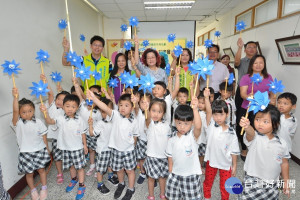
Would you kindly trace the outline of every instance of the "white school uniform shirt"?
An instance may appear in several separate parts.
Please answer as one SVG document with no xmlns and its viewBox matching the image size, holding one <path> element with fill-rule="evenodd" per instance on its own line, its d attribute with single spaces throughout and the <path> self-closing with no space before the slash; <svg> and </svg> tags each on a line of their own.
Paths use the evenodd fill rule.
<svg viewBox="0 0 300 200">
<path fill-rule="evenodd" d="M 64 150 L 73 151 L 83 149 L 83 147 L 82 134 L 86 134 L 86 133 L 88 129 L 87 123 L 76 113 L 74 117 L 75 118 L 71 118 L 66 115 L 66 114 L 58 116 L 55 120 L 56 122 L 56 126 L 59 132 L 58 135 L 57 144 L 59 149 Z"/>
<path fill-rule="evenodd" d="M 106 118 L 98 121 L 94 124 L 94 135 L 99 138 L 97 138 L 97 147 L 96 152 L 99 153 L 103 152 L 104 151 L 108 151 L 110 150 L 108 146 L 111 133 L 112 128 L 112 124 L 111 119 L 108 115 Z"/>
<path fill-rule="evenodd" d="M 206 134 L 207 128 L 206 113 L 203 111 L 199 110 L 199 114 L 201 119 L 202 124 L 201 127 L 201 133 L 199 138 L 200 144 L 203 143 L 203 144 L 207 144 L 207 132 Z"/>
<path fill-rule="evenodd" d="M 240 151 L 237 137 L 235 131 L 231 126 L 227 130 L 223 131 L 221 126 L 219 126 L 213 119 L 207 129 L 207 141 L 206 150 L 205 154 L 204 161 L 209 161 L 209 165 L 212 167 L 225 170 L 229 170 L 231 168 L 232 164 L 232 156 L 230 155 L 239 155 Z"/>
<path fill-rule="evenodd" d="M 53 101 L 50 106 L 48 104 L 48 110 L 49 116 L 52 120 L 53 119 L 60 115 L 64 115 L 64 110 L 62 108 L 58 108 L 55 103 L 55 101 Z M 58 134 L 57 130 L 56 129 L 55 131 L 56 127 L 55 125 L 49 125 L 48 127 L 48 131 L 47 138 L 48 138 L 56 139 L 57 141 Z"/>
<path fill-rule="evenodd" d="M 198 174 L 196 175 L 201 175 L 202 173 L 199 160 L 198 153 L 198 149 L 200 142 L 200 136 L 196 142 L 196 140 L 193 133 L 193 129 L 184 135 L 181 135 L 181 137 L 178 137 L 178 133 L 168 140 L 167 149 L 166 147 L 165 155 L 172 158 L 173 164 L 172 173 L 182 176 L 188 176 Z"/>
<path fill-rule="evenodd" d="M 79 115 L 84 121 L 88 122 L 88 120 L 90 116 L 91 110 L 88 110 L 88 107 L 85 101 L 82 101 L 77 112 Z M 96 109 L 93 109 L 92 114 L 93 123 L 94 122 L 96 122 L 102 119 L 102 117 L 100 111 Z"/>
<path fill-rule="evenodd" d="M 169 94 L 163 98 L 161 99 L 164 99 L 166 103 L 166 112 L 164 116 L 164 119 L 167 123 L 168 121 L 169 126 L 171 123 L 171 114 L 172 102 L 173 102 L 171 94 Z"/>
<path fill-rule="evenodd" d="M 266 182 L 270 183 L 273 181 L 279 180 L 281 170 L 282 158 L 290 158 L 290 156 L 286 142 L 282 138 L 281 140 L 278 136 L 274 136 L 271 140 L 265 135 L 259 133 L 255 131 L 255 135 L 252 141 L 248 141 L 245 133 L 243 139 L 245 144 L 248 148 L 247 158 L 244 165 L 244 169 L 248 175 L 260 178 Z"/>
<path fill-rule="evenodd" d="M 154 122 L 152 119 L 151 121 L 148 128 L 146 132 L 148 142 L 147 143 L 147 148 L 146 155 L 150 157 L 161 158 L 166 158 L 165 151 L 167 146 L 167 142 L 169 138 L 171 135 L 171 131 L 169 123 L 166 121 L 158 122 Z"/>
<path fill-rule="evenodd" d="M 176 126 L 175 121 L 175 111 L 176 109 L 179 105 L 179 103 L 177 99 L 174 99 L 172 103 L 173 111 L 173 117 L 172 126 L 175 127 Z"/>
<path fill-rule="evenodd" d="M 146 130 L 147 130 L 145 124 L 145 116 L 142 111 L 143 110 L 139 109 L 138 115 L 135 115 L 135 111 L 134 114 L 135 118 L 137 119 L 139 131 L 140 136 L 139 137 L 140 140 L 147 141 Z"/>
<path fill-rule="evenodd" d="M 25 120 L 21 118 L 18 120 L 15 127 L 11 122 L 11 126 L 15 132 L 16 133 L 17 141 L 19 148 L 20 152 L 35 152 L 44 149 L 46 146 L 43 140 L 43 135 L 47 134 L 48 130 L 44 123 L 39 119 L 33 117 L 32 120 Z"/>
<path fill-rule="evenodd" d="M 297 120 L 291 113 L 291 117 L 290 117 L 286 119 L 284 114 L 281 114 L 280 120 L 280 124 L 279 129 L 277 133 L 280 138 L 284 139 L 287 144 L 289 152 L 293 151 L 292 150 L 292 140 L 294 137 L 296 131 L 297 125 Z"/>
<path fill-rule="evenodd" d="M 109 142 L 109 147 L 115 149 L 119 151 L 133 151 L 134 149 L 134 137 L 138 137 L 139 135 L 138 123 L 136 119 L 135 119 L 131 113 L 129 118 L 126 118 L 123 116 L 117 111 L 113 110 L 112 113 L 111 117 L 112 121 L 112 129 Z"/>
<path fill-rule="evenodd" d="M 236 123 L 236 107 L 234 99 L 231 97 L 230 97 L 224 101 L 227 103 L 228 109 L 228 117 L 226 119 L 226 124 L 229 125 L 230 125 L 230 121 L 232 124 L 233 125 L 237 124 Z M 218 100 L 220 100 L 223 98 L 219 97 Z"/>
</svg>

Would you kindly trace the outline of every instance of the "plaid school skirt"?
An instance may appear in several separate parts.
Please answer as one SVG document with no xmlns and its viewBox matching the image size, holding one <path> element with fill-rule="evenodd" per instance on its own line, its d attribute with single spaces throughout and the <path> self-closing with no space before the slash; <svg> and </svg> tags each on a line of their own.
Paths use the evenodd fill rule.
<svg viewBox="0 0 300 200">
<path fill-rule="evenodd" d="M 206 144 L 202 143 L 199 145 L 198 152 L 198 156 L 205 156 L 206 146 Z"/>
<path fill-rule="evenodd" d="M 101 153 L 97 153 L 96 158 L 96 171 L 103 175 L 106 172 L 109 165 L 111 155 L 111 151 L 110 150 L 108 151 L 102 151 Z"/>
<path fill-rule="evenodd" d="M 131 170 L 135 168 L 136 166 L 136 157 L 135 150 L 131 151 L 119 151 L 115 149 L 113 149 L 112 148 L 111 153 L 110 165 L 113 171 L 119 171 L 122 169 Z"/>
<path fill-rule="evenodd" d="M 84 150 L 82 149 L 78 150 L 70 151 L 66 150 L 62 150 L 63 160 L 62 158 L 63 164 L 63 170 L 68 169 L 72 166 L 74 166 L 76 170 L 78 170 L 84 168 L 86 164 L 86 158 L 85 160 Z"/>
<path fill-rule="evenodd" d="M 87 146 L 90 150 L 91 149 L 95 151 L 97 147 L 97 137 L 89 136 L 91 135 L 86 135 Z"/>
<path fill-rule="evenodd" d="M 151 157 L 147 156 L 145 160 L 144 165 L 143 165 L 145 169 L 147 175 L 152 178 L 157 179 L 161 177 L 164 178 L 168 176 L 169 175 L 168 166 L 168 159 L 166 158 L 159 158 Z"/>
<path fill-rule="evenodd" d="M 165 194 L 168 199 L 173 200 L 178 199 L 198 200 L 202 200 L 203 198 L 203 190 L 201 180 L 201 175 L 182 176 L 171 173 L 168 177 L 166 183 L 166 190 Z"/>
<path fill-rule="evenodd" d="M 59 148 L 58 150 L 57 144 L 57 140 L 56 139 L 52 139 L 52 154 L 54 161 L 61 161 L 62 159 L 62 152 Z"/>
<path fill-rule="evenodd" d="M 241 195 L 241 199 L 246 200 L 278 200 L 279 198 L 279 193 L 276 180 L 274 183 L 271 188 L 271 184 L 266 184 L 262 179 L 245 174 L 243 186 L 243 191 Z"/>
<path fill-rule="evenodd" d="M 145 159 L 147 155 L 146 156 L 147 145 L 147 141 L 145 141 L 138 139 L 137 142 L 135 149 L 136 153 L 136 156 L 138 160 L 140 160 Z"/>
<path fill-rule="evenodd" d="M 21 174 L 27 174 L 32 173 L 36 170 L 38 169 L 45 168 L 46 165 L 51 159 L 46 148 L 45 148 L 35 152 L 20 152 L 19 154 L 18 173 Z"/>
</svg>

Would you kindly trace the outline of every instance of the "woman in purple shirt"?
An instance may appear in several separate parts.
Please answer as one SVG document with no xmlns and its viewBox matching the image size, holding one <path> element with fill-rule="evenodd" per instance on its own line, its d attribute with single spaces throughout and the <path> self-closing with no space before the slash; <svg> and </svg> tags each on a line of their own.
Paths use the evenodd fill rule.
<svg viewBox="0 0 300 200">
<path fill-rule="evenodd" d="M 254 55 L 250 61 L 248 69 L 248 73 L 243 76 L 240 81 L 240 94 L 243 99 L 243 102 L 241 108 L 238 108 L 236 115 L 238 119 L 237 121 L 239 122 L 241 117 L 246 115 L 244 114 L 246 114 L 249 103 L 246 99 L 251 96 L 252 96 L 258 91 L 262 92 L 262 93 L 269 90 L 268 84 L 273 80 L 272 76 L 267 72 L 265 57 L 262 55 Z M 236 132 L 242 147 L 241 158 L 245 161 L 246 156 L 247 152 L 247 148 L 243 141 L 243 136 L 239 133 L 241 133 L 241 128 L 237 122 Z M 262 83 L 261 81 L 258 85 L 254 84 L 253 91 L 251 94 L 252 90 L 252 85 L 250 77 L 251 78 L 255 73 L 259 73 L 263 78 Z M 248 118 L 253 126 L 253 117 L 254 117 L 252 112 L 249 112 Z M 275 95 L 273 93 L 269 92 L 269 96 L 272 97 Z"/>
</svg>

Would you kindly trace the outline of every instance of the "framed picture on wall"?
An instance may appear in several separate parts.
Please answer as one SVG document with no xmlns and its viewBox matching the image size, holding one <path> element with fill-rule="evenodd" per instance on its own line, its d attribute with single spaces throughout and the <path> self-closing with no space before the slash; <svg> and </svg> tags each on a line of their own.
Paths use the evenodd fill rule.
<svg viewBox="0 0 300 200">
<path fill-rule="evenodd" d="M 224 54 L 229 55 L 230 59 L 230 63 L 234 63 L 235 57 L 235 56 L 231 48 L 231 47 L 227 48 L 224 48 L 223 50 Z"/>
<path fill-rule="evenodd" d="M 257 53 L 260 55 L 262 55 L 262 53 L 259 42 L 257 42 L 259 41 L 255 42 L 257 47 Z"/>
<path fill-rule="evenodd" d="M 300 63 L 300 35 L 298 35 L 296 36 L 289 37 L 283 38 L 275 39 L 276 44 L 280 54 L 283 64 L 294 64 L 299 65 Z"/>
</svg>

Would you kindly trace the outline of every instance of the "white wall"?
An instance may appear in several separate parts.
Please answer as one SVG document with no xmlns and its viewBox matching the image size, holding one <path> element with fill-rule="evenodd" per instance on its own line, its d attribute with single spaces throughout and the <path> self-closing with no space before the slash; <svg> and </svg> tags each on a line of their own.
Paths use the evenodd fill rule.
<svg viewBox="0 0 300 200">
<path fill-rule="evenodd" d="M 293 33 L 300 15 L 294 15 L 296 16 L 289 17 L 246 31 L 242 33 L 242 39 L 246 42 L 251 40 L 255 41 L 259 41 L 262 53 L 266 58 L 268 71 L 273 77 L 283 81 L 285 86 L 285 90 L 294 93 L 300 100 L 300 90 L 296 88 L 300 85 L 299 73 L 300 74 L 300 65 L 283 65 L 275 42 L 275 39 L 292 36 Z M 235 8 L 219 19 L 219 22 L 215 22 L 211 24 L 204 29 L 197 31 L 197 37 L 214 28 L 217 30 L 221 31 L 221 36 L 219 40 L 220 50 L 221 54 L 223 54 L 223 48 L 231 47 L 235 53 L 237 50 L 237 46 L 236 42 L 239 36 L 238 34 L 234 36 L 235 16 L 238 14 L 262 1 L 256 0 L 252 1 L 244 0 Z M 293 142 L 293 148 L 292 153 L 300 159 L 300 127 L 298 129 Z M 300 112 L 299 107 L 296 110 L 295 115 L 298 120 L 300 119 Z M 295 31 L 295 35 L 300 35 L 300 26 L 299 24 Z M 198 50 L 205 52 L 205 47 L 197 47 Z"/>
<path fill-rule="evenodd" d="M 16 79 L 16 84 L 20 91 L 20 97 L 25 97 L 31 99 L 35 99 L 30 94 L 29 88 L 32 81 L 37 82 L 39 79 L 40 70 L 39 65 L 35 59 L 36 53 L 39 49 L 47 50 L 50 55 L 50 62 L 45 67 L 45 74 L 50 80 L 49 74 L 53 71 L 57 70 L 61 72 L 63 77 L 62 87 L 69 91 L 71 85 L 71 69 L 68 67 L 62 67 L 61 61 L 61 57 L 63 50 L 61 43 L 62 42 L 63 32 L 58 29 L 58 22 L 61 18 L 66 19 L 65 5 L 65 1 L 61 0 L 42 1 L 30 0 L 23 1 L 15 0 L 1 1 L 0 24 L 0 31 L 1 35 L 0 40 L 0 64 L 4 63 L 4 60 L 10 60 L 14 59 L 19 62 L 22 69 L 21 73 Z M 12 81 L 8 76 L 2 74 L 0 80 L 0 94 L 1 98 L 0 111 L 0 161 L 2 166 L 4 178 L 4 185 L 7 190 L 22 177 L 17 174 L 18 148 L 15 135 L 9 126 L 12 116 L 12 94 L 11 96 Z M 79 54 L 83 54 L 83 43 L 79 40 L 79 36 L 82 32 L 86 36 L 88 45 L 90 37 L 103 31 L 102 22 L 102 17 L 80 0 L 68 0 L 73 44 L 73 49 Z M 51 87 L 55 89 L 54 84 L 49 80 Z M 36 113 L 39 116 L 37 109 Z"/>
</svg>

